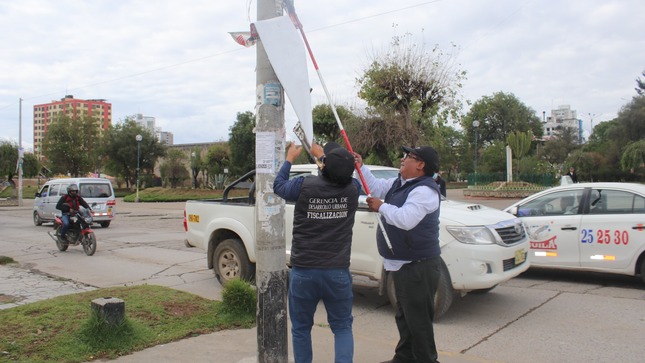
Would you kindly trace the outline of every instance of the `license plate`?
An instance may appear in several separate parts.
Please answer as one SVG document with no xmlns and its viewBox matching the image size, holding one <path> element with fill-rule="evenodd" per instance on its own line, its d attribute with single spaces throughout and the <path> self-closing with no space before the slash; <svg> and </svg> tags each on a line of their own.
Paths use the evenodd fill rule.
<svg viewBox="0 0 645 363">
<path fill-rule="evenodd" d="M 515 265 L 518 265 L 524 262 L 526 258 L 526 254 L 524 249 L 520 249 L 516 251 L 515 252 Z"/>
</svg>

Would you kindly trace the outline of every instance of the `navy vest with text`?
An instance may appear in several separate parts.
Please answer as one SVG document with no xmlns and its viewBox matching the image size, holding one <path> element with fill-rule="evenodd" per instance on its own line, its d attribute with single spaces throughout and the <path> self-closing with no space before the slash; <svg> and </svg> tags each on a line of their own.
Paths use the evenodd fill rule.
<svg viewBox="0 0 645 363">
<path fill-rule="evenodd" d="M 349 267 L 354 219 L 358 204 L 358 190 L 353 181 L 346 185 L 341 185 L 330 182 L 321 175 L 315 176 L 304 177 L 300 194 L 295 206 L 293 228 L 293 236 L 290 261 L 293 266 L 316 268 L 344 268 Z"/>
<path fill-rule="evenodd" d="M 441 251 L 439 243 L 439 219 L 440 208 L 427 215 L 413 228 L 407 231 L 396 227 L 387 223 L 382 216 L 383 224 L 392 245 L 393 253 L 388 248 L 380 226 L 377 232 L 377 243 L 379 252 L 381 256 L 388 259 L 410 261 L 435 257 L 440 255 Z M 411 191 L 415 188 L 421 186 L 426 186 L 436 191 L 436 195 L 440 204 L 441 200 L 438 184 L 429 176 L 423 176 L 418 178 L 411 180 L 402 185 L 400 177 L 396 180 L 391 188 L 385 196 L 385 203 L 401 207 L 406 201 Z"/>
</svg>

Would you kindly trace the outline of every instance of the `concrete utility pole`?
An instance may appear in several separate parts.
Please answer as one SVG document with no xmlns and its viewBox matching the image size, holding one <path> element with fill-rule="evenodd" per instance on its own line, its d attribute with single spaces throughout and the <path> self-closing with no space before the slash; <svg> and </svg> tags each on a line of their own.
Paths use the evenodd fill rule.
<svg viewBox="0 0 645 363">
<path fill-rule="evenodd" d="M 285 264 L 285 251 L 286 247 L 284 214 L 286 205 L 283 200 L 273 193 L 273 184 L 278 168 L 285 160 L 284 90 L 277 77 L 260 40 L 257 45 L 256 103 L 257 107 L 256 122 L 256 254 L 257 258 L 256 271 L 256 279 L 258 303 L 256 316 L 258 352 L 258 363 L 286 363 L 288 359 L 287 312 L 287 272 Z M 282 15 L 282 0 L 258 0 L 257 11 L 258 21 L 273 18 Z"/>
</svg>

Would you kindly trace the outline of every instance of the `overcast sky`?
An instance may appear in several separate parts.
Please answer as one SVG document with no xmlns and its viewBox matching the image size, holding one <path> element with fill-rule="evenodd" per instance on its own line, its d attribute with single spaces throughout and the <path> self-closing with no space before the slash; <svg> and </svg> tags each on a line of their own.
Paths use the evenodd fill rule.
<svg viewBox="0 0 645 363">
<path fill-rule="evenodd" d="M 157 126 L 174 134 L 175 144 L 226 140 L 238 112 L 255 111 L 255 48 L 244 48 L 233 41 L 227 32 L 249 30 L 249 23 L 256 20 L 257 1 L 168 0 L 162 1 L 136 0 L 0 0 L 0 139 L 17 141 L 19 133 L 19 98 L 22 98 L 22 143 L 27 150 L 33 146 L 33 105 L 59 100 L 68 94 L 81 99 L 105 99 L 113 105 L 113 123 L 121 122 L 125 117 L 139 113 L 156 118 Z M 336 105 L 356 105 L 356 79 L 368 63 L 369 55 L 385 49 L 393 36 L 411 32 L 417 43 L 430 48 L 436 44 L 449 52 L 453 43 L 459 48 L 455 61 L 468 73 L 462 89 L 463 100 L 474 101 L 499 91 L 514 94 L 539 116 L 561 105 L 570 105 L 587 128 L 613 118 L 634 95 L 635 80 L 645 69 L 645 33 L 642 22 L 645 6 L 643 0 L 450 0 L 434 1 L 412 0 L 336 0 L 316 1 L 296 0 L 295 6 L 322 74 Z M 309 74 L 313 105 L 327 102 L 315 70 L 310 65 Z M 297 118 L 287 104 L 286 127 L 289 133 Z"/>
</svg>

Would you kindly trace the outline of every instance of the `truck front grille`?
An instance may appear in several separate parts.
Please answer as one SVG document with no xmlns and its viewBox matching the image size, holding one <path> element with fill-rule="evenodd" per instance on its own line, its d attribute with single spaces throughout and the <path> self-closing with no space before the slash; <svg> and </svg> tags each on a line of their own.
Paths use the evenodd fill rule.
<svg viewBox="0 0 645 363">
<path fill-rule="evenodd" d="M 517 222 L 513 225 L 504 227 L 496 228 L 495 230 L 500 237 L 504 245 L 512 245 L 525 239 L 526 237 L 526 233 L 524 228 L 521 222 Z"/>
</svg>

